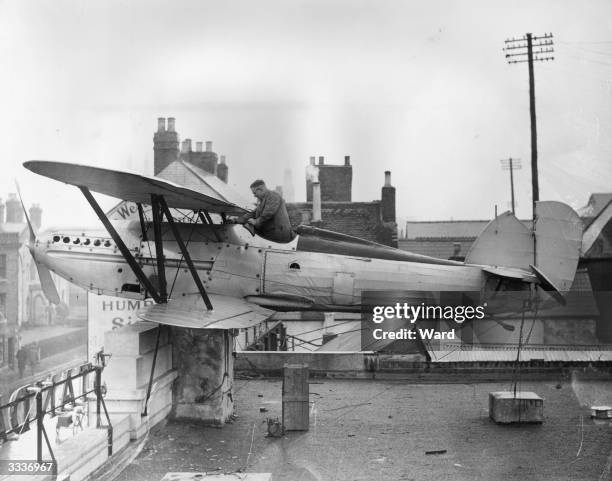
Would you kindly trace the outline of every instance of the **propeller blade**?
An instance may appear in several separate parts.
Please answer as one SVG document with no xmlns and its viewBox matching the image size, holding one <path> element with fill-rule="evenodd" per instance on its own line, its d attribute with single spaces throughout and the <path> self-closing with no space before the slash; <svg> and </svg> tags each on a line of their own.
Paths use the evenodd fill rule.
<svg viewBox="0 0 612 481">
<path fill-rule="evenodd" d="M 24 213 L 27 223 L 29 227 L 30 235 L 30 245 L 33 245 L 36 239 L 36 235 L 30 220 L 29 215 L 25 207 L 20 191 L 19 185 L 16 179 L 15 178 L 15 183 L 17 191 L 18 196 Z"/>
<path fill-rule="evenodd" d="M 30 247 L 30 251 L 36 265 L 42 290 L 44 294 L 48 301 L 57 306 L 60 302 L 60 298 L 57 289 L 53 280 L 51 274 L 50 270 L 44 265 L 38 262 L 37 261 L 34 253 L 33 248 Z"/>
<path fill-rule="evenodd" d="M 49 269 L 44 265 L 38 262 L 35 255 L 34 246 L 36 239 L 36 235 L 23 201 L 17 180 L 15 180 L 16 189 L 30 232 L 29 246 L 28 247 L 34 261 L 36 265 L 42 290 L 47 300 L 53 304 L 58 305 L 60 302 L 60 298 L 57 289 L 53 280 Z"/>
</svg>

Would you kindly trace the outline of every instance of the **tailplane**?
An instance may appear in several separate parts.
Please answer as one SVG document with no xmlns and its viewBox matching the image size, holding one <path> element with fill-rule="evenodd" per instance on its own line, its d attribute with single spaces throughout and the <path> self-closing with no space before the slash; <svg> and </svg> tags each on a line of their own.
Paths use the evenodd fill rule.
<svg viewBox="0 0 612 481">
<path fill-rule="evenodd" d="M 486 271 L 499 277 L 522 278 L 523 281 L 536 282 L 558 300 L 563 303 L 562 295 L 569 291 L 573 281 L 580 255 L 583 228 L 581 220 L 574 210 L 565 204 L 554 201 L 542 201 L 536 203 L 536 220 L 532 231 L 510 212 L 503 213 L 490 222 L 472 246 L 465 259 L 466 263 L 488 266 Z"/>
</svg>

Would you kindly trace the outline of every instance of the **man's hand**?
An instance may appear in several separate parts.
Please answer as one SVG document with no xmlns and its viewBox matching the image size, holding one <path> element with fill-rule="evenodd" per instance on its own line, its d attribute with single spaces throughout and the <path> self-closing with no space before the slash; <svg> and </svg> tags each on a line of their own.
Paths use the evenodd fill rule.
<svg viewBox="0 0 612 481">
<path fill-rule="evenodd" d="M 256 223 L 255 219 L 250 218 L 249 220 L 248 218 L 247 224 L 252 225 L 250 226 L 255 226 L 256 224 Z"/>
</svg>

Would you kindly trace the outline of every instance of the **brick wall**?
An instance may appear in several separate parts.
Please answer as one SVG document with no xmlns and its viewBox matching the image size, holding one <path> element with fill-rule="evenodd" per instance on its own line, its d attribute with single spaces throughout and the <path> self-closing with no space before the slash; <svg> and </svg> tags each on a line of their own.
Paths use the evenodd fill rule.
<svg viewBox="0 0 612 481">
<path fill-rule="evenodd" d="M 391 245 L 396 231 L 395 224 L 389 225 L 383 224 L 381 218 L 381 205 L 380 202 L 322 202 L 322 221 L 316 224 L 316 227 L 353 236 L 372 241 Z M 286 204 L 292 225 L 295 227 L 301 224 L 310 224 L 312 217 L 312 203 L 294 203 Z"/>
<path fill-rule="evenodd" d="M 352 184 L 352 165 L 318 165 L 318 177 L 321 187 L 321 198 L 322 202 L 350 202 L 352 198 L 351 196 Z M 307 179 L 306 183 L 307 201 L 312 202 L 312 182 Z"/>
</svg>

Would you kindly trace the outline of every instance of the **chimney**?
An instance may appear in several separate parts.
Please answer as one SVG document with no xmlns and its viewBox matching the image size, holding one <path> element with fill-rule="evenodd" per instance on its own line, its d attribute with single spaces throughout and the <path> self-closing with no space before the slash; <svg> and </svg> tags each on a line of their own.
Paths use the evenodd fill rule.
<svg viewBox="0 0 612 481">
<path fill-rule="evenodd" d="M 315 156 L 311 156 L 310 159 L 310 165 L 314 166 L 316 162 L 316 158 Z"/>
<path fill-rule="evenodd" d="M 5 211 L 5 205 L 1 198 L 0 199 L 0 224 L 2 224 L 4 223 Z"/>
<path fill-rule="evenodd" d="M 312 223 L 316 223 L 321 222 L 321 197 L 320 182 L 313 182 L 312 186 L 313 190 L 312 196 L 313 200 Z"/>
<path fill-rule="evenodd" d="M 226 163 L 226 159 L 225 155 L 221 155 L 220 158 L 220 162 L 217 166 L 217 177 L 224 182 L 227 183 L 228 179 L 228 167 Z"/>
<path fill-rule="evenodd" d="M 206 141 L 206 152 L 212 152 L 212 141 Z"/>
<path fill-rule="evenodd" d="M 153 175 L 157 175 L 173 162 L 179 159 L 180 153 L 180 147 L 178 135 L 174 130 L 174 118 L 168 118 L 168 131 L 165 127 L 165 119 L 161 117 L 158 120 L 158 130 L 153 134 L 154 152 Z"/>
<path fill-rule="evenodd" d="M 319 156 L 319 165 L 324 165 L 324 156 Z"/>
<path fill-rule="evenodd" d="M 42 222 L 42 210 L 39 204 L 33 204 L 29 210 L 30 219 L 35 232 L 38 232 L 41 226 Z"/>
<path fill-rule="evenodd" d="M 196 152 L 202 152 L 203 142 L 199 141 L 197 142 L 196 143 Z"/>
<path fill-rule="evenodd" d="M 382 188 L 381 197 L 381 213 L 383 222 L 395 222 L 396 220 L 395 198 L 396 194 L 395 189 L 391 184 L 391 171 L 385 171 L 385 183 Z"/>
<path fill-rule="evenodd" d="M 182 146 L 181 151 L 183 153 L 191 152 L 191 139 L 186 139 L 182 142 Z"/>
<path fill-rule="evenodd" d="M 344 159 L 344 165 L 346 166 L 350 166 L 350 156 L 345 156 Z"/>
<path fill-rule="evenodd" d="M 15 193 L 10 193 L 7 201 L 6 202 L 6 223 L 23 223 L 23 212 L 20 203 Z"/>
</svg>

